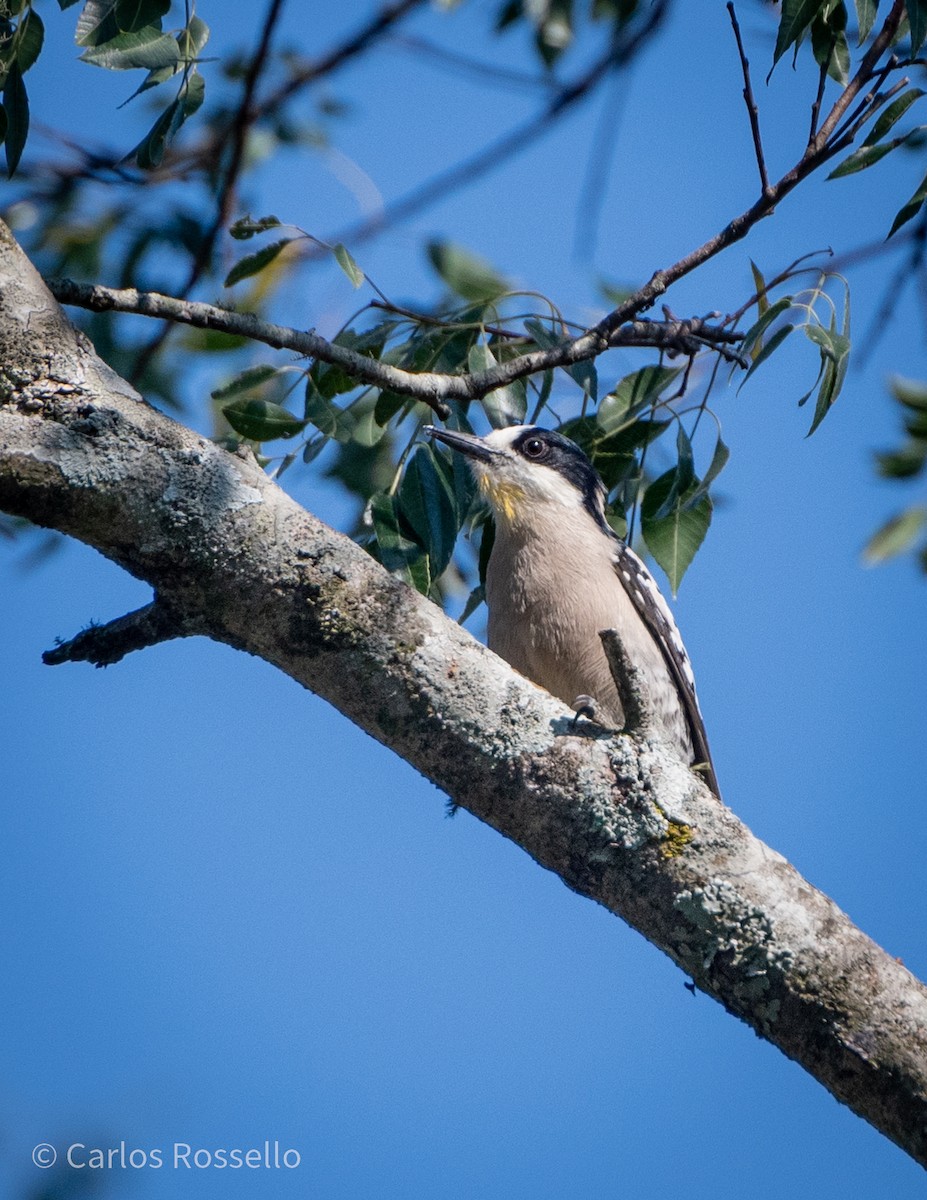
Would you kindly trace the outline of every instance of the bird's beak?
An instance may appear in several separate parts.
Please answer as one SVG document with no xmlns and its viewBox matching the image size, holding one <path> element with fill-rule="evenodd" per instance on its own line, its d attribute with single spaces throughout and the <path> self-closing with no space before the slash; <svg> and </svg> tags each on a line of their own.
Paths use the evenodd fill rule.
<svg viewBox="0 0 927 1200">
<path fill-rule="evenodd" d="M 430 425 L 423 428 L 423 433 L 448 445 L 466 456 L 480 461 L 487 462 L 498 456 L 500 452 L 487 445 L 484 440 L 476 436 L 457 431 L 442 429 Z"/>
</svg>

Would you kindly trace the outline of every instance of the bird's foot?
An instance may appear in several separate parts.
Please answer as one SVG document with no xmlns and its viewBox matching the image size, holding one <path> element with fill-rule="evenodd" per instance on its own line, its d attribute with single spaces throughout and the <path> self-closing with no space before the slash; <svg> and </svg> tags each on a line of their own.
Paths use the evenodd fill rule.
<svg viewBox="0 0 927 1200">
<path fill-rule="evenodd" d="M 598 709 L 597 701 L 592 697 L 585 694 L 581 694 L 574 699 L 571 706 L 575 713 L 572 724 L 574 730 L 582 716 L 595 722 Z"/>
</svg>

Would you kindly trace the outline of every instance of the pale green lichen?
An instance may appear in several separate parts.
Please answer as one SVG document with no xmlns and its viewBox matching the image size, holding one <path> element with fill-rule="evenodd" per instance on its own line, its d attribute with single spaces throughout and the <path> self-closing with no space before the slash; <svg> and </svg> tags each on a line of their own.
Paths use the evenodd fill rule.
<svg viewBox="0 0 927 1200">
<path fill-rule="evenodd" d="M 690 940 L 690 948 L 702 961 L 691 966 L 695 974 L 709 977 L 716 958 L 724 958 L 728 968 L 736 968 L 738 980 L 734 988 L 740 1010 L 760 1028 L 768 1028 L 778 1020 L 780 1008 L 778 993 L 781 977 L 788 972 L 792 962 L 792 953 L 778 944 L 774 924 L 770 916 L 757 906 L 746 901 L 729 881 L 708 880 L 703 887 L 682 892 L 676 898 L 675 907 L 703 937 Z"/>
</svg>

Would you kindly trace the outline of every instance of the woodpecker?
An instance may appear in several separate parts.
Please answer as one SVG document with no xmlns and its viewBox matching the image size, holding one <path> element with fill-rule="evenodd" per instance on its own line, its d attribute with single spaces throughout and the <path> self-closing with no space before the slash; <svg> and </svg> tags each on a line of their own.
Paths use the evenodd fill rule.
<svg viewBox="0 0 927 1200">
<path fill-rule="evenodd" d="M 558 433 L 527 424 L 493 431 L 484 438 L 428 425 L 423 432 L 464 455 L 495 517 L 495 538 L 486 573 L 489 647 L 518 671 L 571 706 L 585 706 L 593 697 L 596 721 L 622 729 L 625 723 L 621 703 L 598 633 L 615 628 L 630 660 L 642 670 L 654 715 L 685 762 L 696 765 L 710 789 L 719 794 L 689 659 L 668 605 L 643 562 L 608 525 L 605 516 L 606 488 L 589 459 L 575 443 Z"/>
</svg>

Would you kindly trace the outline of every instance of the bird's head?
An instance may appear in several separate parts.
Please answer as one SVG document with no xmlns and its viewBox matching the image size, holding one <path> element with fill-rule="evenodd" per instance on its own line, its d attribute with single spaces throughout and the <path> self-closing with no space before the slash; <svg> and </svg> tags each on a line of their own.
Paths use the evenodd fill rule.
<svg viewBox="0 0 927 1200">
<path fill-rule="evenodd" d="M 533 513 L 551 506 L 585 510 L 597 524 L 606 528 L 604 513 L 605 488 L 592 463 L 576 444 L 559 433 L 527 424 L 493 431 L 483 438 L 457 431 L 426 426 L 424 432 L 466 456 L 481 491 L 490 503 L 497 520 L 513 526 L 531 523 Z"/>
</svg>

